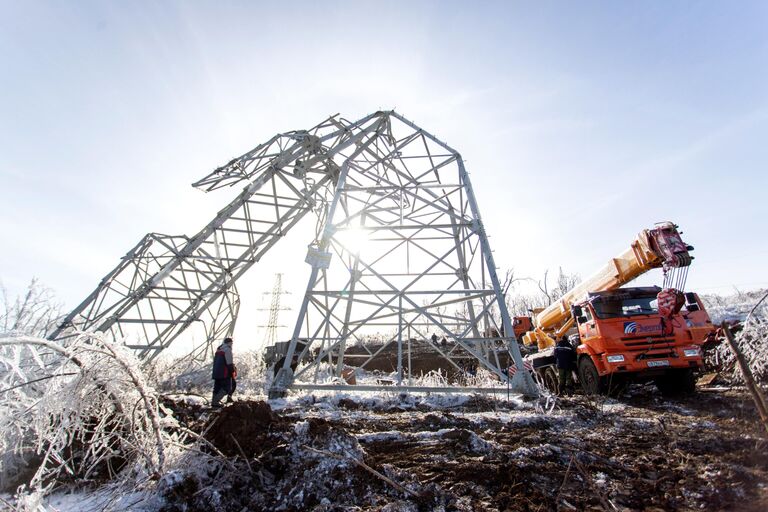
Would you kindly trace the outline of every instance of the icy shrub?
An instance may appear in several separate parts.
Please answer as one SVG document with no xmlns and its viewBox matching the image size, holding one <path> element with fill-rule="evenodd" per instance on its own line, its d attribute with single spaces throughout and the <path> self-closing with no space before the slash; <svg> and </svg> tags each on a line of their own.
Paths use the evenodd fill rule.
<svg viewBox="0 0 768 512">
<path fill-rule="evenodd" d="M 4 286 L 0 282 L 0 295 L 2 295 L 2 303 L 0 303 L 0 337 L 27 335 L 44 337 L 55 325 L 60 315 L 61 306 L 57 301 L 52 290 L 40 284 L 36 279 L 32 279 L 23 295 L 17 297 L 11 301 Z"/>
<path fill-rule="evenodd" d="M 742 352 L 757 382 L 764 384 L 768 382 L 768 298 L 756 305 L 747 316 L 741 331 L 735 335 L 736 344 Z M 722 368 L 731 372 L 731 377 L 737 382 L 743 382 L 743 377 L 735 361 L 735 357 L 727 343 L 723 342 L 717 348 L 717 355 L 722 363 Z"/>
<path fill-rule="evenodd" d="M 161 418 L 155 391 L 147 384 L 135 358 L 128 350 L 96 334 L 82 333 L 64 347 L 47 340 L 31 337 L 0 338 L 0 388 L 3 394 L 0 403 L 0 471 L 5 488 L 23 485 L 37 494 L 46 494 L 55 484 L 70 481 L 84 483 L 111 479 L 118 473 L 155 477 L 162 474 L 166 460 L 168 436 L 162 429 L 174 422 L 170 416 Z"/>
<path fill-rule="evenodd" d="M 148 368 L 145 368 L 149 380 L 157 389 L 167 393 L 175 393 L 197 395 L 207 399 L 210 395 L 212 387 L 212 378 L 211 374 L 213 360 L 205 361 L 192 360 L 188 356 L 172 359 L 161 357 Z M 234 361 L 238 371 L 237 382 L 237 395 L 264 395 L 266 388 L 267 372 L 261 352 L 255 351 L 249 351 L 242 354 L 235 352 Z"/>
<path fill-rule="evenodd" d="M 440 388 L 441 387 L 449 387 L 450 385 L 445 372 L 440 369 L 432 370 L 421 376 L 413 379 L 415 386 L 432 387 Z"/>
<path fill-rule="evenodd" d="M 757 290 L 749 292 L 738 292 L 734 294 L 725 296 L 713 294 L 701 295 L 702 300 L 713 324 L 719 325 L 724 321 L 730 322 L 739 321 L 744 321 L 750 311 L 761 297 L 765 294 L 767 290 Z"/>
</svg>

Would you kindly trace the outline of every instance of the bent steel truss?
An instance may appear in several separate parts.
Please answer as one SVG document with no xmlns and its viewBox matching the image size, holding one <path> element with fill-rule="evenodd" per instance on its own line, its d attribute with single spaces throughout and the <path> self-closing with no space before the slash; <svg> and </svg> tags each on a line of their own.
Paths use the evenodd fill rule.
<svg viewBox="0 0 768 512">
<path fill-rule="evenodd" d="M 306 255 L 312 271 L 284 363 L 272 388 L 277 394 L 290 387 L 319 387 L 318 376 L 329 372 L 340 376 L 346 365 L 368 368 L 379 355 L 397 347 L 397 385 L 407 385 L 412 375 L 408 346 L 414 340 L 459 371 L 466 370 L 468 359 L 505 381 L 509 360 L 523 368 L 517 343 L 510 337 L 485 338 L 484 333 L 513 332 L 475 197 L 460 154 L 395 112 L 377 112 L 353 123 L 334 116 L 309 130 L 283 133 L 219 168 L 192 186 L 209 191 L 246 182 L 244 190 L 197 234 L 191 237 L 148 234 L 48 338 L 66 340 L 76 330 L 97 330 L 123 341 L 143 358 L 152 359 L 189 328 L 198 333 L 199 345 L 189 356 L 200 361 L 210 357 L 214 341 L 233 332 L 239 305 L 235 282 L 311 211 L 317 215 L 320 228 Z M 535 388 L 528 372 L 517 372 L 512 380 L 513 389 L 532 394 Z M 435 344 L 432 335 L 446 340 Z"/>
<path fill-rule="evenodd" d="M 513 359 L 522 368 L 518 346 L 512 338 L 488 338 L 486 332 L 513 332 L 474 193 L 459 153 L 395 112 L 386 112 L 369 121 L 370 131 L 357 144 L 346 149 L 320 238 L 306 256 L 312 270 L 286 357 L 273 384 L 273 396 L 290 387 L 322 388 L 317 379 L 329 373 L 341 377 L 345 366 L 370 368 L 387 352 L 397 359 L 393 384 L 397 387 L 410 386 L 414 375 L 411 356 L 412 344 L 445 362 L 444 366 L 462 373 L 479 364 L 504 382 L 506 365 Z M 527 372 L 517 372 L 513 387 L 532 394 L 534 386 Z"/>
</svg>

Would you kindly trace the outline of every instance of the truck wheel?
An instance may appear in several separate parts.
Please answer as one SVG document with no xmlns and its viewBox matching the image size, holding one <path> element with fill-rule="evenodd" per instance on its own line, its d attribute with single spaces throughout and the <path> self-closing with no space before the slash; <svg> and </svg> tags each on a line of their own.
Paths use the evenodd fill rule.
<svg viewBox="0 0 768 512">
<path fill-rule="evenodd" d="M 553 393 L 557 393 L 558 389 L 558 377 L 553 367 L 549 366 L 541 370 L 540 374 L 542 378 L 544 386 Z"/>
<path fill-rule="evenodd" d="M 599 394 L 602 390 L 602 385 L 600 376 L 592 360 L 588 357 L 583 357 L 579 359 L 578 366 L 579 379 L 583 390 L 588 395 L 592 395 Z"/>
</svg>

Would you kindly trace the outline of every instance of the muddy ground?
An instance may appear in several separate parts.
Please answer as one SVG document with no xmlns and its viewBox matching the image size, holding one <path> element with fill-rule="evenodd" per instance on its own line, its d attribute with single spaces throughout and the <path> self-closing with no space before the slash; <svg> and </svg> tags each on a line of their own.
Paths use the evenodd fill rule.
<svg viewBox="0 0 768 512">
<path fill-rule="evenodd" d="M 340 397 L 312 398 L 276 403 L 274 412 L 265 402 L 239 401 L 216 412 L 177 402 L 168 403 L 183 424 L 205 434 L 211 445 L 200 449 L 221 454 L 228 462 L 209 474 L 193 471 L 165 487 L 165 510 L 456 510 L 510 510 L 533 511 L 558 510 L 731 510 L 768 511 L 768 444 L 747 394 L 739 390 L 699 390 L 695 395 L 673 399 L 660 396 L 652 387 L 634 387 L 621 400 L 578 396 L 538 402 L 507 401 L 478 396 L 452 402 L 412 396 L 380 398 Z"/>
</svg>

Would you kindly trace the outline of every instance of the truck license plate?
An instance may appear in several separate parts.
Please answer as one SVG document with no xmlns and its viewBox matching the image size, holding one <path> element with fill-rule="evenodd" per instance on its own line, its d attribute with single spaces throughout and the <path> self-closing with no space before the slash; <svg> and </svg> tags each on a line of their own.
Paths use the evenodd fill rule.
<svg viewBox="0 0 768 512">
<path fill-rule="evenodd" d="M 657 360 L 655 361 L 648 361 L 647 363 L 648 367 L 656 367 L 669 366 L 669 363 L 670 364 L 668 360 Z"/>
</svg>

